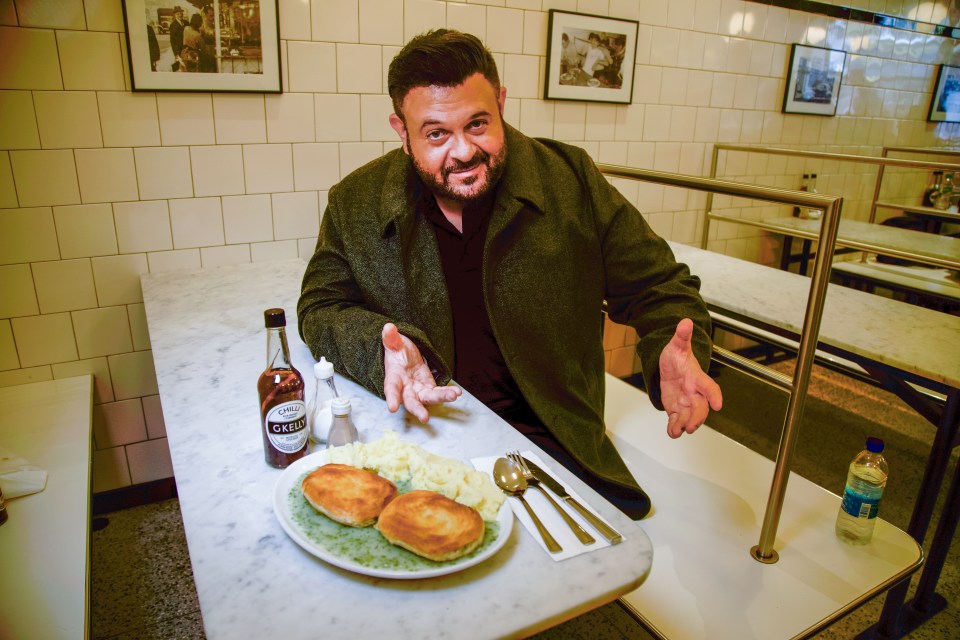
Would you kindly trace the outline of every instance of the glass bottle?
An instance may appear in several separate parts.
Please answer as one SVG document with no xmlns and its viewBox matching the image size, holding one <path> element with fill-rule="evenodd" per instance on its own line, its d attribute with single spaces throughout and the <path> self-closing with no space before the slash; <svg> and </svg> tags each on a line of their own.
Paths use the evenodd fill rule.
<svg viewBox="0 0 960 640">
<path fill-rule="evenodd" d="M 940 191 L 943 172 L 941 171 L 935 171 L 933 174 L 933 183 L 924 191 L 921 204 L 926 207 L 934 207 L 934 204 Z"/>
<path fill-rule="evenodd" d="M 331 410 L 333 417 L 333 421 L 328 436 L 328 447 L 336 447 L 359 441 L 359 434 L 351 419 L 351 405 L 349 399 L 337 397 L 331 403 Z"/>
<path fill-rule="evenodd" d="M 808 191 L 809 174 L 803 174 L 801 188 L 798 190 L 803 191 Z M 800 207 L 794 207 L 793 212 L 793 217 L 800 217 L 801 211 Z"/>
<path fill-rule="evenodd" d="M 307 448 L 306 407 L 304 401 L 304 379 L 291 362 L 285 329 L 286 323 L 284 309 L 275 308 L 264 311 L 264 319 L 267 332 L 267 347 L 266 368 L 260 376 L 258 382 L 261 416 L 261 426 L 266 463 L 277 468 L 284 468 L 305 455 Z"/>
<path fill-rule="evenodd" d="M 882 454 L 884 446 L 882 439 L 871 437 L 866 439 L 866 448 L 858 454 L 849 466 L 845 489 L 835 527 L 836 535 L 844 542 L 856 545 L 864 545 L 872 538 L 879 506 L 889 473 L 887 462 Z"/>
<path fill-rule="evenodd" d="M 310 443 L 325 445 L 332 421 L 331 404 L 332 400 L 339 396 L 334 381 L 334 369 L 332 363 L 326 361 L 325 357 L 321 357 L 320 361 L 314 364 L 314 373 L 316 380 L 315 392 L 307 408 L 307 421 Z"/>
<path fill-rule="evenodd" d="M 950 207 L 954 189 L 953 178 L 952 173 L 947 172 L 943 175 L 940 189 L 933 202 L 935 208 L 942 210 L 946 210 Z"/>
</svg>

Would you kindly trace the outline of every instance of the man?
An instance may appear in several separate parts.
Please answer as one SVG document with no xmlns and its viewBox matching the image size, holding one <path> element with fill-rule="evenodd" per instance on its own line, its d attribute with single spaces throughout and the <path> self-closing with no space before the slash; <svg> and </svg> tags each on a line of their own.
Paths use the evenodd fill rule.
<svg viewBox="0 0 960 640">
<path fill-rule="evenodd" d="M 172 71 L 179 71 L 181 61 L 180 58 L 184 39 L 183 37 L 185 25 L 183 18 L 183 9 L 179 6 L 175 6 L 173 12 L 173 19 L 169 27 L 169 37 L 171 52 L 174 57 L 174 61 L 171 66 Z"/>
<path fill-rule="evenodd" d="M 601 308 L 605 301 L 612 319 L 638 328 L 645 376 L 653 402 L 667 409 L 670 436 L 692 433 L 721 402 L 720 389 L 701 369 L 710 361 L 709 317 L 698 293 L 699 281 L 675 261 L 666 243 L 652 232 L 639 213 L 608 183 L 582 149 L 548 140 L 528 138 L 502 121 L 505 96 L 492 56 L 474 36 L 440 29 L 412 39 L 391 63 L 387 79 L 394 110 L 389 119 L 403 146 L 357 170 L 330 190 L 316 251 L 305 272 L 298 312 L 300 333 L 316 357 L 326 356 L 342 373 L 385 398 L 391 412 L 401 407 L 425 423 L 432 405 L 454 401 L 462 391 L 448 382 L 455 380 L 632 517 L 643 517 L 651 506 L 604 432 L 604 371 Z"/>
</svg>

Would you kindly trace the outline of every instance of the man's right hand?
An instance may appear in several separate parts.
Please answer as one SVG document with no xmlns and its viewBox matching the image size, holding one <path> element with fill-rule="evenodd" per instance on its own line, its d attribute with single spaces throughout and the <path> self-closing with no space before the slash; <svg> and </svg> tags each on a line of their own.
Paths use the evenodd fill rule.
<svg viewBox="0 0 960 640">
<path fill-rule="evenodd" d="M 386 323 L 382 332 L 382 341 L 384 348 L 384 391 L 388 409 L 392 412 L 396 412 L 402 404 L 408 412 L 425 424 L 429 418 L 427 405 L 451 402 L 457 399 L 463 392 L 460 388 L 452 385 L 446 386 L 437 386 L 429 367 L 416 346 L 410 339 L 400 333 L 394 324 Z"/>
</svg>

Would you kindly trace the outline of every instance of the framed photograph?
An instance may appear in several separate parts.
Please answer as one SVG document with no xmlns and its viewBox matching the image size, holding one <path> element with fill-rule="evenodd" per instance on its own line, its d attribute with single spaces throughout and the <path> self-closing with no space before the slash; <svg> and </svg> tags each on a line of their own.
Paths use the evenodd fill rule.
<svg viewBox="0 0 960 640">
<path fill-rule="evenodd" d="M 846 52 L 797 44 L 792 45 L 788 74 L 783 103 L 782 112 L 829 116 L 835 116 L 844 67 Z"/>
<path fill-rule="evenodd" d="M 127 38 L 127 50 L 133 91 L 251 92 L 281 93 L 279 36 L 277 0 L 122 0 Z"/>
<path fill-rule="evenodd" d="M 960 122 L 960 67 L 940 65 L 935 84 L 927 120 L 933 122 Z"/>
<path fill-rule="evenodd" d="M 629 104 L 632 100 L 638 28 L 637 21 L 554 10 L 550 10 L 548 26 L 547 65 L 544 95 L 546 99 L 608 102 Z"/>
</svg>

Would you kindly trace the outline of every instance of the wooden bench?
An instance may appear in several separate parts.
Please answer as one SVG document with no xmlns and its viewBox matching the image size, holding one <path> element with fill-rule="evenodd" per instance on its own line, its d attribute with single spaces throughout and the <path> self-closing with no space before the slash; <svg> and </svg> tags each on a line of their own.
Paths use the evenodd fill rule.
<svg viewBox="0 0 960 640">
<path fill-rule="evenodd" d="M 666 415 L 653 407 L 645 393 L 608 374 L 605 416 L 608 432 L 635 477 L 652 498 L 653 510 L 640 524 L 655 546 L 651 572 L 642 586 L 620 600 L 648 631 L 660 638 L 689 640 L 725 638 L 775 640 L 810 636 L 914 572 L 922 562 L 922 549 L 908 534 L 880 519 L 870 544 L 859 548 L 839 542 L 833 531 L 840 498 L 796 474 L 791 474 L 775 545 L 780 561 L 764 565 L 753 558 L 749 550 L 758 541 L 774 467 L 771 461 L 704 425 L 695 435 L 673 440 L 666 435 Z"/>
<path fill-rule="evenodd" d="M 15 639 L 75 639 L 88 637 L 89 566 L 91 445 L 93 381 L 89 375 L 0 388 L 0 446 L 49 472 L 44 491 L 7 501 L 9 519 L 0 529 L 0 555 L 3 559 L 0 574 L 0 637 Z"/>
</svg>

